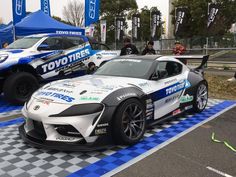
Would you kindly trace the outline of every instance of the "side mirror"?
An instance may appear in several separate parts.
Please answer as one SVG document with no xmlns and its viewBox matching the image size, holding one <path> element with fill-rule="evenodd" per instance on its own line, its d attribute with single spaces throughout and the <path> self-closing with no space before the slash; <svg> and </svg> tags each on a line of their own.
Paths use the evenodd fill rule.
<svg viewBox="0 0 236 177">
<path fill-rule="evenodd" d="M 49 45 L 47 44 L 40 44 L 38 48 L 38 51 L 45 50 L 49 50 Z"/>
<path fill-rule="evenodd" d="M 157 81 L 159 78 L 158 73 L 154 73 L 151 78 L 151 80 Z"/>
</svg>

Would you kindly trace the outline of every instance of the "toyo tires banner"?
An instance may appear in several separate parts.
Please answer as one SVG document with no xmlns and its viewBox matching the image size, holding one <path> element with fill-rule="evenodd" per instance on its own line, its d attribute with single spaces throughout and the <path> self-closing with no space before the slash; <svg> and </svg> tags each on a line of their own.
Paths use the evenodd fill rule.
<svg viewBox="0 0 236 177">
<path fill-rule="evenodd" d="M 100 0 L 85 0 L 85 26 L 90 26 L 90 24 L 96 23 L 99 19 L 100 2 Z"/>
<path fill-rule="evenodd" d="M 50 9 L 50 0 L 41 0 L 41 10 L 46 14 L 50 16 L 51 16 Z"/>
<path fill-rule="evenodd" d="M 26 4 L 25 0 L 12 0 L 12 7 L 13 19 L 13 23 L 14 25 L 19 22 L 26 16 Z"/>
</svg>

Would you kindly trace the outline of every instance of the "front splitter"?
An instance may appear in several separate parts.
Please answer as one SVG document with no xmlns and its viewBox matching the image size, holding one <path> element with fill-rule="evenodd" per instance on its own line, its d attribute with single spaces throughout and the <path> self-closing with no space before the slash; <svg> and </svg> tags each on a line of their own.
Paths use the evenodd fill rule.
<svg viewBox="0 0 236 177">
<path fill-rule="evenodd" d="M 56 141 L 52 141 L 40 140 L 35 138 L 31 136 L 26 133 L 24 127 L 24 122 L 23 124 L 19 126 L 19 132 L 20 136 L 23 140 L 24 141 L 30 145 L 37 148 L 43 148 L 52 150 L 67 151 L 75 151 L 84 152 L 101 150 L 108 149 L 114 147 L 114 144 L 107 142 L 105 141 L 107 140 L 102 140 L 102 138 L 98 139 L 96 142 L 92 143 L 82 144 L 76 143 L 60 142 Z"/>
</svg>

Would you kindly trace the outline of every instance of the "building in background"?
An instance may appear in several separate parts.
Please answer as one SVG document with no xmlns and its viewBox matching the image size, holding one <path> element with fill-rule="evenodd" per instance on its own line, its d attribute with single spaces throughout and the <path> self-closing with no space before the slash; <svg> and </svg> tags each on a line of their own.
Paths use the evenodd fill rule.
<svg viewBox="0 0 236 177">
<path fill-rule="evenodd" d="M 165 28 L 166 32 L 165 37 L 167 39 L 173 39 L 174 37 L 174 24 L 172 24 L 172 15 L 171 17 L 170 13 L 173 9 L 174 8 L 172 4 L 174 1 L 175 0 L 169 0 L 168 3 L 168 7 L 167 18 L 166 18 L 167 20 L 165 26 L 166 24 Z"/>
</svg>

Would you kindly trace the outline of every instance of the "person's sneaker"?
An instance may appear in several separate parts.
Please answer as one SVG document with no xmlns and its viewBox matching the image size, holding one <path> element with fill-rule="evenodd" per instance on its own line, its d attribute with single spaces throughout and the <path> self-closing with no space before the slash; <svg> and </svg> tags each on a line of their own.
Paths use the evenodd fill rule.
<svg viewBox="0 0 236 177">
<path fill-rule="evenodd" d="M 231 82 L 236 81 L 236 78 L 234 77 L 231 78 L 227 80 L 227 81 Z"/>
</svg>

